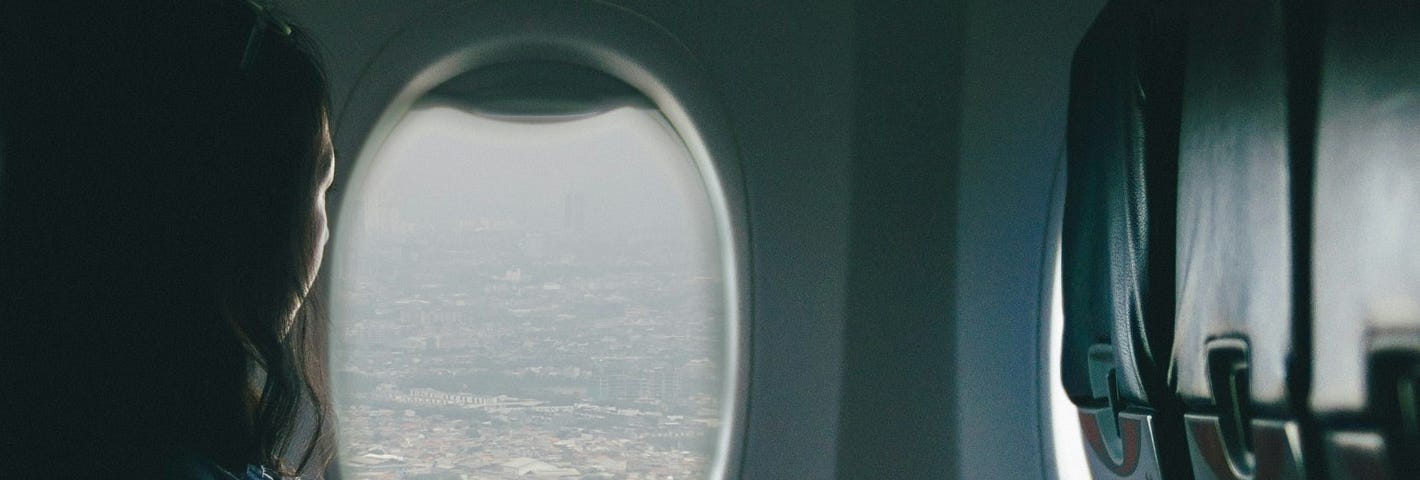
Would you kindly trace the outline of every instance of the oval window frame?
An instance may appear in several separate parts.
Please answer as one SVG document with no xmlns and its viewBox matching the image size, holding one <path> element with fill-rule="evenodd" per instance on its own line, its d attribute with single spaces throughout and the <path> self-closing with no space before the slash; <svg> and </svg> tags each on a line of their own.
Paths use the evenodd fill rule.
<svg viewBox="0 0 1420 480">
<path fill-rule="evenodd" d="M 417 18 L 394 34 L 362 69 L 333 123 L 337 151 L 343 153 L 337 183 L 358 188 L 395 125 L 427 94 L 451 79 L 489 66 L 519 62 L 561 62 L 598 71 L 635 88 L 652 103 L 677 134 L 692 159 L 709 196 L 725 284 L 725 328 L 721 423 L 710 465 L 711 479 L 735 478 L 740 468 L 748 397 L 750 303 L 748 217 L 739 157 L 718 98 L 713 94 L 701 64 L 676 36 L 650 19 L 618 6 L 594 1 L 520 2 L 513 0 L 494 0 L 453 5 Z M 342 194 L 333 199 L 330 211 L 333 232 L 339 224 L 345 201 Z M 329 250 L 336 251 L 340 239 L 332 238 Z"/>
</svg>

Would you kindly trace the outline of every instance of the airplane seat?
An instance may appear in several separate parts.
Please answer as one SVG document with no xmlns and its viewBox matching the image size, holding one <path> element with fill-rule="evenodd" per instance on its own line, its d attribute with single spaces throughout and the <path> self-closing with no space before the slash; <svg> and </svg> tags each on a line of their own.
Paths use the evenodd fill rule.
<svg viewBox="0 0 1420 480">
<path fill-rule="evenodd" d="M 1113 1 L 1106 5 L 1080 43 L 1072 67 L 1070 101 L 1067 117 L 1067 177 L 1063 218 L 1061 261 L 1065 316 L 1062 379 L 1068 397 L 1077 405 L 1091 470 L 1099 478 L 1158 478 L 1159 474 L 1186 475 L 1187 467 L 1176 450 L 1183 431 L 1172 413 L 1178 408 L 1164 381 L 1172 336 L 1173 272 L 1172 246 L 1177 134 L 1177 97 L 1175 37 L 1168 27 L 1173 12 L 1145 1 Z"/>
<path fill-rule="evenodd" d="M 1420 50 L 1420 4 L 1392 0 L 1325 1 L 1325 16 L 1318 22 L 1320 44 L 1314 47 L 1317 74 L 1314 78 L 1314 164 L 1311 198 L 1311 333 L 1310 411 L 1315 416 L 1319 463 L 1332 478 L 1420 478 L 1420 316 L 1420 257 L 1413 246 L 1420 235 L 1420 102 L 1420 60 L 1413 53 Z"/>
<path fill-rule="evenodd" d="M 1188 462 L 1147 472 L 1146 478 L 1257 479 L 1420 478 L 1420 258 L 1411 246 L 1420 233 L 1420 139 L 1419 62 L 1411 53 L 1420 48 L 1420 6 L 1391 0 L 1294 2 L 1263 0 L 1248 2 L 1191 2 L 1174 16 L 1157 14 L 1160 3 L 1114 1 L 1103 11 L 1078 49 L 1072 74 L 1067 184 L 1061 253 L 1065 320 L 1061 381 L 1078 408 L 1094 478 L 1135 478 L 1150 460 Z M 1158 21 L 1170 22 L 1183 33 L 1180 48 L 1165 56 L 1137 56 L 1137 45 L 1169 36 L 1156 27 L 1131 30 Z M 1173 97 L 1150 89 L 1148 63 L 1178 66 Z M 1155 144 L 1161 123 L 1150 123 L 1149 103 L 1178 101 L 1156 113 L 1166 132 L 1171 115 L 1178 135 L 1173 147 Z M 1176 163 L 1150 146 L 1176 149 Z M 1181 420 L 1182 432 L 1157 430 Z M 1150 289 L 1157 282 L 1170 285 L 1168 291 Z"/>
<path fill-rule="evenodd" d="M 1228 3 L 1201 2 L 1191 5 L 1187 20 L 1189 33 L 1179 164 L 1177 306 L 1173 372 L 1175 390 L 1186 405 L 1184 417 L 1195 478 L 1306 478 L 1300 432 L 1299 393 L 1289 379 L 1298 374 L 1292 320 L 1296 305 L 1292 282 L 1278 280 L 1293 278 L 1297 234 L 1292 213 L 1295 184 L 1306 180 L 1290 163 L 1284 23 L 1279 1 Z"/>
</svg>

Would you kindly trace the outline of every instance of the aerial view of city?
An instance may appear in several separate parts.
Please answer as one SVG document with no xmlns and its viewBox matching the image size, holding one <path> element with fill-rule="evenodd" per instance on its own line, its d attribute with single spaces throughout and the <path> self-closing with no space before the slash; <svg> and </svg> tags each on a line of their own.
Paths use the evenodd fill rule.
<svg viewBox="0 0 1420 480">
<path fill-rule="evenodd" d="M 605 114 L 613 124 L 556 135 L 537 137 L 540 150 L 511 161 L 490 156 L 486 143 L 453 130 L 419 129 L 420 125 L 479 125 L 476 118 L 441 108 L 407 120 L 383 151 L 391 158 L 380 181 L 371 181 L 341 221 L 332 288 L 332 371 L 340 430 L 340 466 L 345 479 L 703 479 L 708 475 L 721 422 L 725 334 L 725 286 L 704 193 L 685 181 L 662 188 L 651 184 L 668 169 L 686 172 L 684 164 L 647 170 L 640 162 L 690 162 L 674 142 L 628 136 L 648 124 L 641 112 Z M 601 187 L 577 168 L 605 170 L 619 163 L 632 170 Z M 439 185 L 448 168 L 473 168 L 483 180 Z M 537 185 L 516 185 L 518 178 L 546 180 Z"/>
</svg>

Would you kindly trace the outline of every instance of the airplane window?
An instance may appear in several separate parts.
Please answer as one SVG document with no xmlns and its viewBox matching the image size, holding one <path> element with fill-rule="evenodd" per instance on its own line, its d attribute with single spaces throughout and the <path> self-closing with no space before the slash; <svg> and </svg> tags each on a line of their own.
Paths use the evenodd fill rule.
<svg viewBox="0 0 1420 480">
<path fill-rule="evenodd" d="M 707 477 L 720 427 L 727 323 L 723 261 L 705 183 L 681 141 L 656 110 L 625 107 L 553 121 L 513 121 L 440 104 L 422 104 L 400 120 L 374 159 L 347 188 L 337 231 L 332 288 L 332 372 L 341 437 L 340 466 L 344 479 L 519 479 L 528 478 L 687 479 Z"/>
<path fill-rule="evenodd" d="M 1049 359 L 1047 371 L 1050 376 L 1050 386 L 1048 395 L 1057 479 L 1090 478 L 1083 440 L 1076 408 L 1065 392 L 1060 373 L 1063 338 L 1064 316 L 1060 254 L 1057 248 L 1053 277 L 1049 325 Z"/>
</svg>

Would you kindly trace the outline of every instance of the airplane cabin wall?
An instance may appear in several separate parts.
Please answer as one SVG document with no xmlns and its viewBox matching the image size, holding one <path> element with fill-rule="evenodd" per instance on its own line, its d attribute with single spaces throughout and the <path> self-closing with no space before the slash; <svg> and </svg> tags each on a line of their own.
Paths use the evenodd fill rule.
<svg viewBox="0 0 1420 480">
<path fill-rule="evenodd" d="M 740 478 L 834 478 L 836 466 L 844 320 L 844 293 L 847 287 L 853 83 L 853 7 L 848 1 L 787 0 L 770 2 L 742 1 L 708 3 L 616 2 L 668 29 L 702 62 L 709 84 L 716 88 L 740 154 L 751 236 L 751 320 L 749 401 Z M 288 0 L 277 4 L 296 18 L 323 45 L 333 90 L 334 119 L 347 100 L 365 65 L 403 25 L 457 1 L 425 0 Z M 356 151 L 364 139 L 344 137 L 336 130 L 337 149 L 346 153 Z M 340 176 L 352 170 L 347 163 Z"/>
<path fill-rule="evenodd" d="M 619 0 L 613 3 L 645 16 L 677 37 L 700 63 L 722 106 L 738 150 L 751 237 L 749 396 L 739 478 L 1030 478 L 1051 476 L 1040 357 L 1040 287 L 1049 255 L 1047 221 L 1063 131 L 1069 60 L 1077 40 L 1102 2 L 905 2 L 795 0 L 702 2 Z M 280 3 L 324 45 L 338 117 L 365 66 L 401 27 L 458 0 L 287 0 Z M 351 153 L 364 141 L 336 132 L 338 147 Z"/>
<path fill-rule="evenodd" d="M 1046 330 L 1039 327 L 1048 297 L 1041 290 L 1052 271 L 1056 236 L 1047 231 L 1052 203 L 1062 200 L 1064 192 L 1051 193 L 1062 160 L 1071 58 L 1079 40 L 1105 1 L 1077 0 L 1058 2 L 977 0 L 967 10 L 961 157 L 957 177 L 959 219 L 955 240 L 957 274 L 955 295 L 958 432 L 959 478 L 1051 478 L 1055 477 L 1045 386 L 1050 384 L 1043 355 Z"/>
</svg>

